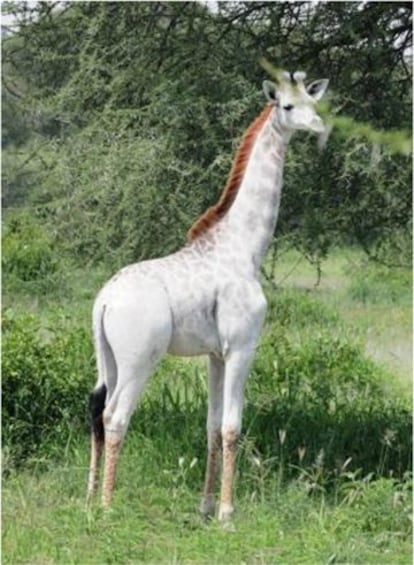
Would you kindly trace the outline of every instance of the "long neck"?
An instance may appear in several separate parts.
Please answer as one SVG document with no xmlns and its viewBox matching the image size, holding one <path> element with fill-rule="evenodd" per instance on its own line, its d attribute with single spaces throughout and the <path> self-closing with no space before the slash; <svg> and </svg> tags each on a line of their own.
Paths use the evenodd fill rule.
<svg viewBox="0 0 414 565">
<path fill-rule="evenodd" d="M 236 198 L 223 221 L 221 239 L 229 237 L 237 246 L 246 259 L 251 260 L 256 270 L 260 267 L 269 246 L 276 225 L 281 195 L 284 158 L 289 137 L 274 127 L 275 115 L 273 110 L 258 134 L 251 152 Z"/>
</svg>

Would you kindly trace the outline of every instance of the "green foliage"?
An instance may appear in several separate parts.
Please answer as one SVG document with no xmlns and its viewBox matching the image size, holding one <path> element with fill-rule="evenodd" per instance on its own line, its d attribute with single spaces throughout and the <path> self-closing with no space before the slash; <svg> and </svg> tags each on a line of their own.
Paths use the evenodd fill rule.
<svg viewBox="0 0 414 565">
<path fill-rule="evenodd" d="M 340 326 L 340 322 L 339 317 L 336 311 L 327 305 L 319 301 L 313 296 L 307 293 L 285 288 L 281 288 L 272 292 L 268 301 L 268 317 L 270 320 L 270 331 L 276 322 L 279 327 L 290 328 L 295 328 L 295 330 L 303 330 L 307 327 L 317 326 L 319 328 L 335 328 Z"/>
<path fill-rule="evenodd" d="M 375 144 L 383 145 L 391 154 L 396 153 L 401 153 L 408 156 L 412 151 L 412 141 L 411 134 L 405 131 L 399 130 L 385 132 L 373 129 L 370 124 L 357 122 L 353 119 L 345 116 L 335 116 L 330 118 L 327 113 L 326 123 L 337 128 L 340 135 L 344 137 L 361 137 L 367 139 L 370 143 Z M 324 110 L 321 115 L 325 114 Z"/>
<path fill-rule="evenodd" d="M 393 269 L 369 265 L 363 269 L 359 268 L 354 275 L 350 286 L 348 292 L 352 299 L 364 303 L 379 304 L 395 303 L 402 304 L 411 304 L 412 298 L 412 273 L 407 270 Z"/>
<path fill-rule="evenodd" d="M 41 214 L 45 214 L 59 226 L 57 237 L 58 245 L 77 258 L 103 260 L 114 268 L 123 264 L 155 255 L 162 246 L 166 252 L 174 250 L 183 238 L 183 230 L 171 230 L 170 225 L 175 222 L 183 223 L 177 202 L 181 197 L 180 192 L 186 171 L 181 172 L 178 164 L 162 139 L 158 141 L 136 137 L 124 130 L 112 132 L 108 123 L 109 130 L 104 133 L 95 127 L 87 128 L 74 138 L 71 145 L 63 145 L 55 157 L 55 162 L 42 191 L 32 193 L 32 201 Z M 171 191 L 166 194 L 163 188 L 162 176 L 168 168 Z M 45 187 L 53 198 L 53 202 L 43 200 Z M 79 163 L 78 167 L 72 168 L 73 161 Z"/>
<path fill-rule="evenodd" d="M 395 237 L 394 233 L 411 233 L 411 161 L 407 156 L 395 154 L 406 142 L 398 132 L 411 123 L 411 70 L 405 57 L 411 43 L 411 7 L 404 3 L 321 3 L 308 10 L 308 4 L 270 3 L 230 3 L 218 5 L 214 12 L 198 3 L 97 3 L 14 5 L 11 9 L 20 23 L 17 32 L 6 36 L 4 42 L 3 118 L 5 133 L 3 194 L 4 206 L 26 206 L 40 214 L 45 225 L 56 233 L 59 243 L 79 262 L 107 260 L 115 264 L 167 253 L 183 243 L 186 230 L 198 215 L 217 200 L 226 179 L 238 139 L 265 102 L 258 88 L 265 77 L 258 62 L 261 55 L 289 70 L 305 69 L 310 77 L 329 76 L 334 94 L 332 106 L 341 108 L 335 119 L 340 127 L 332 135 L 323 153 L 318 153 L 313 142 L 298 135 L 287 155 L 283 203 L 277 233 L 318 265 L 336 243 L 359 243 L 370 256 L 383 259 L 384 245 L 388 259 L 398 254 L 411 261 L 410 238 Z"/>
<path fill-rule="evenodd" d="M 315 470 L 319 481 L 328 481 L 341 474 L 341 467 L 347 459 L 348 470 L 354 469 L 363 474 L 371 472 L 380 474 L 394 472 L 400 475 L 411 466 L 411 412 L 407 403 L 398 397 L 387 382 L 392 377 L 364 355 L 361 344 L 351 337 L 346 327 L 340 324 L 335 311 L 309 295 L 287 290 L 281 290 L 275 293 L 270 304 L 271 322 L 261 343 L 248 384 L 246 415 L 247 435 L 264 460 L 270 460 L 283 467 L 283 473 L 288 475 L 299 466 Z"/>
<path fill-rule="evenodd" d="M 5 288 L 17 290 L 30 288 L 37 293 L 47 293 L 53 291 L 57 286 L 64 285 L 61 260 L 55 242 L 47 229 L 26 212 L 10 214 L 4 229 L 2 244 L 2 271 L 4 276 Z"/>
<path fill-rule="evenodd" d="M 307 139 L 294 140 L 286 162 L 283 200 L 277 229 L 284 239 L 300 251 L 313 262 L 325 258 L 333 246 L 344 243 L 359 244 L 372 259 L 383 261 L 391 265 L 409 266 L 411 262 L 411 218 L 408 212 L 411 206 L 411 193 L 404 188 L 411 186 L 411 168 L 408 158 L 400 155 L 393 157 L 380 152 L 374 156 L 369 143 L 352 140 L 343 141 L 332 136 L 322 153 L 318 153 L 314 144 Z M 295 191 L 301 186 L 301 198 Z"/>
<path fill-rule="evenodd" d="M 380 530 L 384 532 L 397 531 L 404 532 L 409 536 L 410 530 L 408 517 L 412 501 L 411 490 L 411 483 L 409 473 L 402 482 L 382 478 L 375 481 L 369 476 L 359 479 L 351 473 L 347 473 L 348 480 L 339 487 L 339 496 L 345 505 L 358 510 L 358 520 L 362 528 L 369 533 Z M 405 507 L 408 513 L 398 512 Z"/>
<path fill-rule="evenodd" d="M 306 467 L 320 466 L 325 480 L 338 472 L 346 459 L 352 458 L 351 469 L 362 469 L 364 474 L 371 471 L 381 474 L 392 471 L 400 474 L 410 467 L 411 452 L 411 424 L 410 409 L 396 398 L 385 394 L 385 375 L 369 360 L 363 354 L 359 347 L 339 338 L 332 337 L 330 332 L 320 332 L 297 343 L 285 337 L 283 332 L 277 326 L 266 337 L 254 367 L 248 395 L 249 403 L 246 408 L 246 421 L 250 413 L 251 420 L 248 429 L 255 446 L 265 459 L 271 457 L 294 466 L 300 463 Z"/>
<path fill-rule="evenodd" d="M 4 469 L 27 460 L 32 457 L 36 459 L 62 452 L 71 435 L 81 433 L 85 426 L 88 388 L 88 378 L 94 370 L 92 347 L 89 334 L 79 328 L 71 331 L 62 329 L 65 325 L 56 321 L 55 328 L 41 328 L 35 318 L 28 316 L 14 316 L 12 311 L 6 311 L 3 316 L 2 401 L 2 444 L 4 456 Z"/>
</svg>

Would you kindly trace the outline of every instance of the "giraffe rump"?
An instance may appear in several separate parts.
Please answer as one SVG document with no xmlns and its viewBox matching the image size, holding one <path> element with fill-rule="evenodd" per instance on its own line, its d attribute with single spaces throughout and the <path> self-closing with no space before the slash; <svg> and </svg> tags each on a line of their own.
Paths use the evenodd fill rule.
<svg viewBox="0 0 414 565">
<path fill-rule="evenodd" d="M 233 163 L 226 185 L 218 202 L 199 217 L 188 232 L 187 236 L 189 241 L 193 241 L 207 231 L 214 225 L 218 223 L 228 211 L 233 203 L 236 197 L 243 178 L 248 161 L 257 136 L 272 110 L 272 106 L 268 104 L 257 118 L 255 119 L 246 132 L 243 137 L 235 157 Z"/>
</svg>

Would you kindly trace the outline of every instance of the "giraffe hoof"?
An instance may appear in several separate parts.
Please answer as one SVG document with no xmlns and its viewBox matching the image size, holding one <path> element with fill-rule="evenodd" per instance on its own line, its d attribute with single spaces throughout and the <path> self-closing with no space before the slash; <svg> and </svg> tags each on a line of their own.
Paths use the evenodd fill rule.
<svg viewBox="0 0 414 565">
<path fill-rule="evenodd" d="M 236 527 L 232 520 L 228 519 L 230 520 L 223 521 L 221 524 L 223 530 L 227 532 L 233 533 L 236 532 Z"/>
<path fill-rule="evenodd" d="M 102 516 L 109 517 L 116 513 L 112 506 L 102 506 L 101 504 L 101 508 Z"/>
<path fill-rule="evenodd" d="M 104 513 L 111 511 L 112 507 L 110 498 L 103 497 L 101 501 L 101 507 Z"/>
<path fill-rule="evenodd" d="M 215 511 L 215 503 L 213 495 L 209 495 L 205 497 L 203 497 L 203 498 L 200 505 L 200 512 L 202 516 L 206 521 L 210 520 L 214 517 Z"/>
<path fill-rule="evenodd" d="M 225 523 L 231 522 L 231 520 L 233 513 L 233 506 L 228 504 L 222 504 L 219 510 L 219 514 L 218 518 L 220 522 Z"/>
</svg>

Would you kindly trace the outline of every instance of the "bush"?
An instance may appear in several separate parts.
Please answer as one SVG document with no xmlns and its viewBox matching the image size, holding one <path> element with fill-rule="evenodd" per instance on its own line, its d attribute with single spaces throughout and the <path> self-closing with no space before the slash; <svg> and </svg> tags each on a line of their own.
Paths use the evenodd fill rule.
<svg viewBox="0 0 414 565">
<path fill-rule="evenodd" d="M 411 467 L 412 447 L 412 419 L 408 404 L 396 396 L 386 381 L 393 378 L 365 356 L 362 347 L 343 338 L 333 336 L 329 330 L 317 330 L 299 342 L 289 336 L 283 326 L 274 323 L 262 343 L 249 379 L 245 420 L 248 436 L 264 459 L 273 458 L 277 465 L 286 463 L 290 473 L 300 466 L 326 471 L 325 477 L 337 475 L 348 458 L 347 468 L 384 475 L 391 473 L 400 476 Z"/>
<path fill-rule="evenodd" d="M 370 304 L 384 303 L 393 304 L 404 304 L 411 305 L 412 301 L 412 273 L 411 269 L 391 268 L 370 263 L 353 274 L 352 282 L 348 290 L 349 295 L 353 300 Z"/>
<path fill-rule="evenodd" d="M 43 294 L 63 283 L 59 253 L 50 234 L 27 212 L 21 211 L 9 216 L 3 235 L 2 248 L 2 269 L 6 288 L 15 290 L 26 289 L 39 292 Z"/>
<path fill-rule="evenodd" d="M 14 317 L 13 311 L 6 311 L 3 317 L 2 411 L 2 444 L 10 464 L 18 464 L 33 456 L 40 457 L 49 455 L 57 445 L 60 449 L 65 445 L 71 435 L 78 433 L 84 428 L 86 420 L 87 395 L 93 378 L 94 366 L 90 336 L 82 329 L 69 330 L 58 327 L 51 329 L 40 328 L 39 323 L 31 316 Z"/>
<path fill-rule="evenodd" d="M 297 289 L 284 289 L 280 288 L 275 291 L 271 286 L 268 290 L 270 297 L 268 301 L 268 313 L 267 317 L 271 325 L 275 323 L 279 326 L 287 327 L 293 327 L 302 329 L 311 325 L 338 327 L 339 323 L 339 317 L 336 311 L 328 305 L 317 300 L 310 294 L 306 291 L 302 291 Z"/>
</svg>

